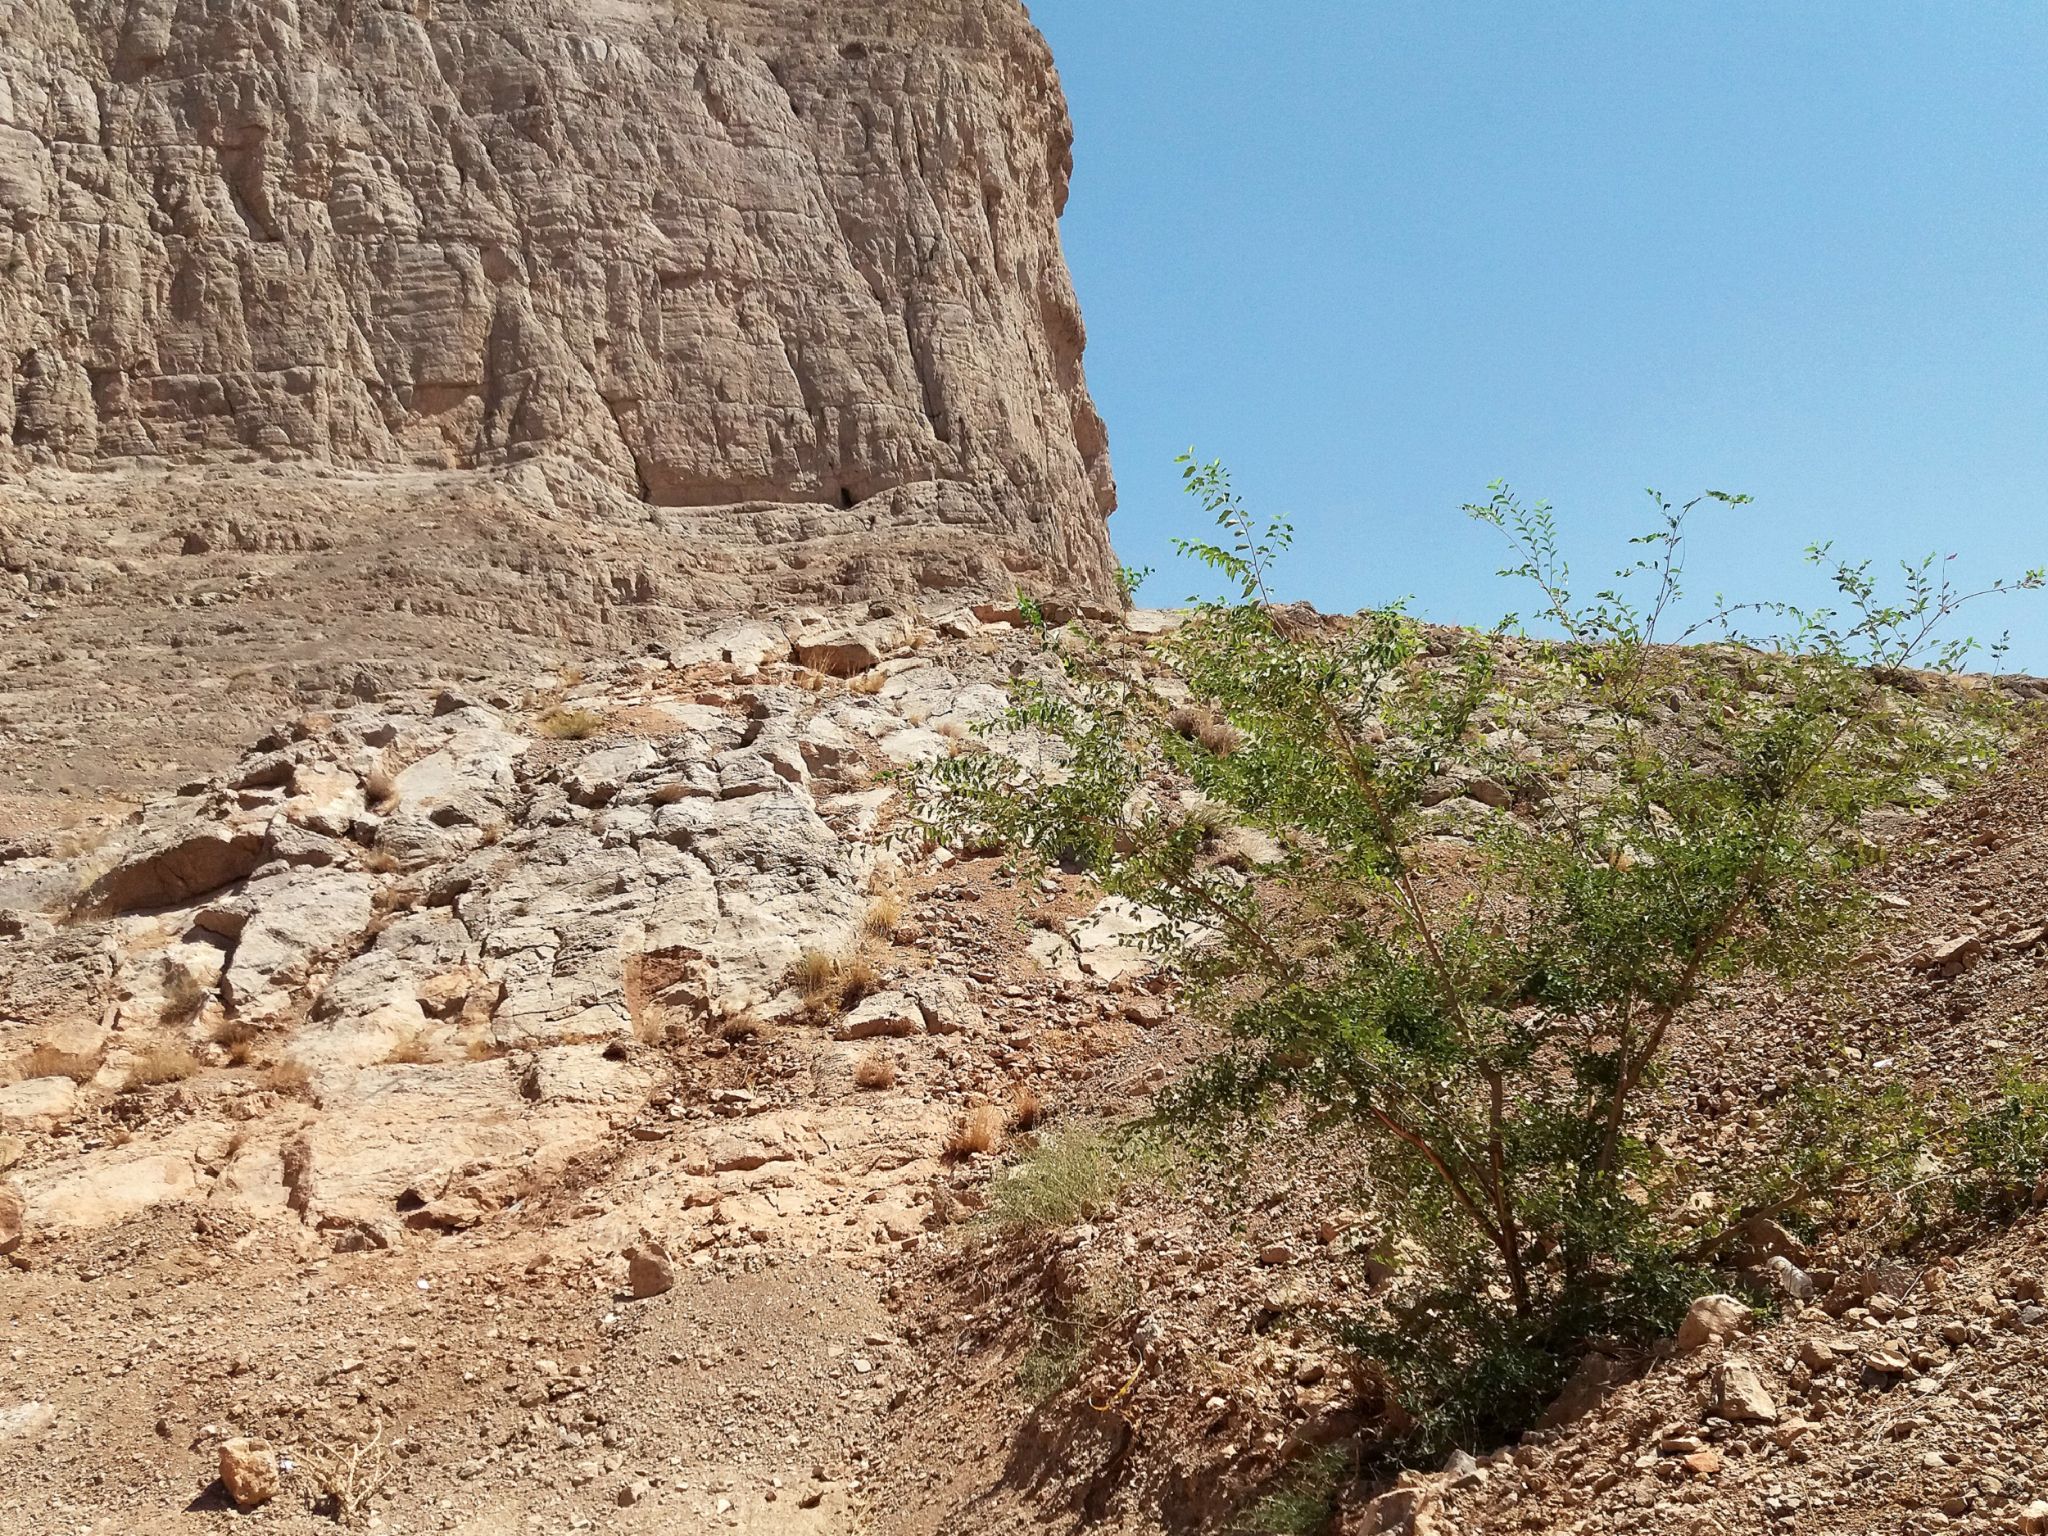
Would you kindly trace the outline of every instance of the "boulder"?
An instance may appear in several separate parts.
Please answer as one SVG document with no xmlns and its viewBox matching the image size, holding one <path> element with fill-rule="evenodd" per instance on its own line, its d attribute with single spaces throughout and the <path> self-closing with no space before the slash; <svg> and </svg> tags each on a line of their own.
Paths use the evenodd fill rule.
<svg viewBox="0 0 2048 1536">
<path fill-rule="evenodd" d="M 47 1402 L 30 1400 L 0 1407 L 0 1441 L 33 1439 L 40 1436 L 55 1424 L 57 1417 L 55 1408 Z"/>
<path fill-rule="evenodd" d="M 1597 1408 L 1618 1387 L 1631 1378 L 1632 1369 L 1626 1361 L 1595 1349 L 1582 1359 L 1558 1396 L 1537 1420 L 1537 1427 L 1543 1429 L 1556 1428 L 1573 1422 Z"/>
<path fill-rule="evenodd" d="M 1414 1473 L 1404 1473 L 1393 1488 L 1369 1502 L 1347 1530 L 1358 1536 L 1437 1536 L 1443 1529 L 1439 1519 L 1442 1503 L 1441 1480 Z"/>
<path fill-rule="evenodd" d="M 1156 969 L 1157 957 L 1144 946 L 1147 938 L 1168 923 L 1163 913 L 1117 897 L 1107 898 L 1071 929 L 1070 937 L 1080 969 L 1087 974 L 1108 981 L 1121 981 Z"/>
<path fill-rule="evenodd" d="M 27 1178 L 30 1214 L 38 1228 L 94 1230 L 112 1226 L 160 1205 L 195 1198 L 202 1191 L 192 1157 L 184 1152 L 153 1149 L 142 1143 L 95 1152 L 63 1166 L 58 1172 Z"/>
<path fill-rule="evenodd" d="M 351 948 L 370 925 L 375 881 L 368 875 L 326 870 L 294 870 L 255 881 L 230 905 L 248 915 L 223 980 L 224 997 L 238 1014 L 268 1014 L 285 1006 L 288 991 L 307 979 L 323 961 Z"/>
<path fill-rule="evenodd" d="M 919 1033 L 924 1027 L 925 1014 L 917 1001 L 906 992 L 893 990 L 878 993 L 865 999 L 843 1017 L 833 1029 L 834 1038 L 843 1041 L 856 1041 L 882 1037 L 905 1037 Z"/>
<path fill-rule="evenodd" d="M 69 1121 L 77 1111 L 78 1087 L 69 1077 L 42 1077 L 0 1087 L 0 1129 L 46 1132 L 54 1131 Z"/>
<path fill-rule="evenodd" d="M 795 659 L 806 667 L 838 677 L 850 677 L 871 670 L 908 643 L 912 631 L 909 621 L 899 616 L 864 620 L 824 619 L 801 626 L 791 637 Z"/>
<path fill-rule="evenodd" d="M 628 1289 L 633 1299 L 649 1299 L 667 1292 L 676 1282 L 676 1269 L 671 1256 L 663 1245 L 649 1241 L 626 1250 L 624 1254 L 628 1267 Z"/>
<path fill-rule="evenodd" d="M 933 972 L 905 983 L 903 990 L 914 999 L 921 1014 L 926 1032 L 935 1035 L 949 1035 L 982 1028 L 985 1023 L 985 1017 L 968 982 L 959 976 Z"/>
<path fill-rule="evenodd" d="M 1732 1422 L 1775 1424 L 1778 1416 L 1776 1407 L 1755 1367 L 1743 1361 L 1727 1361 L 1716 1368 L 1712 1376 L 1710 1412 Z"/>
<path fill-rule="evenodd" d="M 1698 1298 L 1691 1305 L 1677 1333 L 1675 1345 L 1680 1352 L 1690 1352 L 1704 1347 L 1713 1342 L 1736 1337 L 1746 1325 L 1750 1309 L 1737 1298 L 1724 1294 L 1713 1294 Z"/>
<path fill-rule="evenodd" d="M 280 1487 L 280 1470 L 277 1452 L 269 1442 L 260 1438 L 244 1437 L 227 1440 L 220 1446 L 218 1461 L 220 1482 L 239 1510 L 247 1512 L 267 1503 L 277 1495 Z"/>
<path fill-rule="evenodd" d="M 189 902 L 250 876 L 264 858 L 265 839 L 261 829 L 211 822 L 195 822 L 178 813 L 163 823 L 146 821 L 143 828 L 123 850 L 117 863 L 88 887 L 80 903 L 85 909 L 120 913 L 168 907 Z"/>
<path fill-rule="evenodd" d="M 744 620 L 718 627 L 687 649 L 692 652 L 700 647 L 713 658 L 741 668 L 756 667 L 786 660 L 791 656 L 791 640 L 780 626 L 757 620 Z"/>
<path fill-rule="evenodd" d="M 578 760 L 569 771 L 567 785 L 572 800 L 579 805 L 594 807 L 609 804 L 630 781 L 660 762 L 660 755 L 651 742 L 636 740 L 591 751 Z"/>
</svg>

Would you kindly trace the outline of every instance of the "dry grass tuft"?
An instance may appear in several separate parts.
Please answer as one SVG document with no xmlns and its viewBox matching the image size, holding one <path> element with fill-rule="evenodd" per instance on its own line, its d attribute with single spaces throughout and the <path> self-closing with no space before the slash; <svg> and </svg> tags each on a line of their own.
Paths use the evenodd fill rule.
<svg viewBox="0 0 2048 1536">
<path fill-rule="evenodd" d="M 380 757 L 363 778 L 362 785 L 367 808 L 379 815 L 387 814 L 396 808 L 400 797 L 396 775 Z"/>
<path fill-rule="evenodd" d="M 269 1069 L 269 1086 L 272 1091 L 288 1097 L 297 1097 L 307 1095 L 311 1087 L 312 1077 L 310 1070 L 302 1062 L 291 1059 L 275 1062 Z"/>
<path fill-rule="evenodd" d="M 228 1065 L 240 1068 L 249 1064 L 254 1054 L 254 1045 L 259 1034 L 251 1024 L 240 1020 L 227 1020 L 218 1025 L 211 1034 L 211 1041 L 225 1051 Z"/>
<path fill-rule="evenodd" d="M 802 993 L 807 1002 L 824 997 L 830 990 L 837 973 L 839 961 L 834 957 L 820 950 L 805 950 L 793 965 L 789 975 L 790 984 Z"/>
<path fill-rule="evenodd" d="M 634 1037 L 641 1045 L 656 1046 L 663 1042 L 667 1031 L 666 1011 L 655 996 L 661 979 L 654 962 L 646 954 L 636 953 L 627 956 L 625 961 L 623 994 Z"/>
<path fill-rule="evenodd" d="M 792 968 L 789 982 L 802 993 L 806 1006 L 814 1012 L 844 1011 L 881 989 L 880 977 L 872 963 L 862 956 L 834 957 L 819 951 L 805 951 Z"/>
<path fill-rule="evenodd" d="M 362 1524 L 394 1470 L 381 1423 L 367 1442 L 354 1443 L 343 1449 L 324 1443 L 296 1447 L 296 1458 L 317 1488 L 324 1511 L 341 1525 Z"/>
<path fill-rule="evenodd" d="M 991 1153 L 1001 1146 L 1005 1132 L 1005 1115 L 993 1105 L 981 1105 L 966 1111 L 952 1129 L 944 1146 L 945 1156 L 956 1160 Z"/>
<path fill-rule="evenodd" d="M 604 719 L 594 712 L 578 708 L 558 707 L 545 713 L 537 724 L 541 734 L 554 740 L 583 740 L 596 734 L 604 725 Z"/>
<path fill-rule="evenodd" d="M 26 1052 L 0 1073 L 0 1083 L 52 1077 L 65 1077 L 80 1085 L 87 1083 L 96 1075 L 99 1065 L 97 1057 L 89 1053 L 69 1052 L 45 1043 Z"/>
<path fill-rule="evenodd" d="M 837 985 L 837 1002 L 842 1009 L 850 1008 L 881 989 L 881 979 L 874 965 L 864 957 L 854 956 L 842 962 L 838 968 Z"/>
<path fill-rule="evenodd" d="M 1237 824 L 1227 808 L 1212 801 L 1199 800 L 1185 808 L 1182 825 L 1198 833 L 1206 848 Z"/>
<path fill-rule="evenodd" d="M 212 996 L 212 991 L 189 972 L 179 969 L 171 978 L 158 1022 L 174 1028 L 181 1028 L 194 1022 L 205 1009 Z"/>
<path fill-rule="evenodd" d="M 870 936 L 885 940 L 891 938 L 903 915 L 904 904 L 900 896 L 892 891 L 875 896 L 864 915 L 863 928 Z"/>
<path fill-rule="evenodd" d="M 124 1091 L 134 1091 L 183 1081 L 196 1074 L 201 1065 L 194 1053 L 182 1043 L 170 1043 L 153 1047 L 139 1055 L 129 1066 L 124 1084 Z"/>
<path fill-rule="evenodd" d="M 1014 1095 L 1011 1112 L 1011 1127 L 1018 1132 L 1027 1132 L 1033 1130 L 1043 1121 L 1047 1106 L 1033 1085 L 1020 1084 Z"/>
<path fill-rule="evenodd" d="M 431 1043 L 424 1030 L 410 1030 L 400 1035 L 392 1044 L 383 1059 L 384 1065 L 429 1064 L 437 1058 Z"/>
<path fill-rule="evenodd" d="M 719 1038 L 729 1044 L 740 1044 L 766 1040 L 772 1038 L 772 1032 L 764 1022 L 749 1011 L 721 1020 L 716 1031 Z"/>
<path fill-rule="evenodd" d="M 856 1086 L 865 1090 L 883 1090 L 893 1087 L 897 1078 L 897 1068 L 894 1060 L 880 1050 L 873 1050 L 862 1057 L 854 1067 L 854 1079 Z"/>
<path fill-rule="evenodd" d="M 1226 721 L 1207 710 L 1191 707 L 1173 709 L 1168 718 L 1169 725 L 1185 738 L 1196 742 L 1215 756 L 1229 756 L 1242 748 L 1244 740 L 1242 733 Z"/>
</svg>

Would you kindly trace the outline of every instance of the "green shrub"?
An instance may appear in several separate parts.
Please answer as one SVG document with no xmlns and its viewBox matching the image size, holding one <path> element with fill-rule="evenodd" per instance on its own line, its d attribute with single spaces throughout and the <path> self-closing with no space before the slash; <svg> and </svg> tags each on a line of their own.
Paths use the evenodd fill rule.
<svg viewBox="0 0 2048 1536">
<path fill-rule="evenodd" d="M 2032 1063 L 2003 1070 L 1990 1094 L 1975 1101 L 1961 1092 L 1941 1092 L 1896 1079 L 1795 1084 L 1776 1120 L 1776 1142 L 1709 1236 L 1693 1245 L 1696 1256 L 1713 1257 L 1747 1215 L 1768 1213 L 1807 1227 L 1857 1225 L 1864 1240 L 1876 1246 L 1898 1248 L 1962 1223 L 2005 1220 L 2036 1200 L 2048 1175 L 2048 1081 Z"/>
<path fill-rule="evenodd" d="M 1303 1458 L 1287 1471 L 1276 1488 L 1254 1504 L 1232 1529 L 1243 1536 L 1314 1536 L 1328 1528 L 1335 1507 L 1337 1494 L 1349 1468 L 1347 1458 L 1341 1449 L 1332 1447 Z"/>
<path fill-rule="evenodd" d="M 1004 1231 L 1032 1234 L 1065 1229 L 1098 1213 L 1116 1194 L 1124 1178 L 1114 1144 L 1100 1132 L 1082 1128 L 1050 1132 L 1022 1159 L 998 1176 L 988 1188 L 988 1220 Z"/>
<path fill-rule="evenodd" d="M 1032 1345 L 1019 1362 L 1016 1375 L 1019 1388 L 1030 1403 L 1041 1405 L 1060 1395 L 1078 1380 L 1092 1347 L 1091 1331 L 1073 1322 L 1040 1317 L 1035 1328 Z"/>
<path fill-rule="evenodd" d="M 1658 500 L 1643 555 L 1589 603 L 1574 598 L 1552 514 L 1500 488 L 1472 514 L 1508 537 L 1551 639 L 1428 632 L 1396 605 L 1340 622 L 1304 622 L 1274 602 L 1270 576 L 1292 530 L 1252 519 L 1220 466 L 1183 461 L 1188 488 L 1217 520 L 1223 539 L 1179 545 L 1231 588 L 1158 646 L 1188 694 L 1171 702 L 1082 654 L 1068 658 L 1069 687 L 1019 684 L 1001 729 L 1051 739 L 1058 762 L 982 751 L 934 763 L 919 780 L 916 812 L 929 836 L 1072 865 L 1169 920 L 1151 940 L 1230 1042 L 1168 1099 L 1189 1126 L 1243 1124 L 1285 1101 L 1365 1143 L 1389 1228 L 1428 1254 L 1381 1348 L 1412 1415 L 1499 1433 L 1523 1424 L 1592 1337 L 1644 1340 L 1672 1326 L 1698 1280 L 1673 1213 L 1675 1177 L 1641 1130 L 1642 1103 L 1713 981 L 1750 974 L 1807 975 L 1847 957 L 1864 911 L 1865 816 L 1974 773 L 1990 759 L 1995 727 L 1949 692 L 1904 688 L 1908 667 L 1958 664 L 1969 646 L 1940 629 L 1968 601 L 1930 563 L 1907 568 L 1901 597 L 1882 597 L 1866 566 L 1834 566 L 1844 611 L 1720 605 L 1711 617 L 1727 644 L 1686 649 L 1661 642 L 1679 598 L 1687 521 L 1699 504 Z M 1541 802 L 1495 813 L 1477 836 L 1478 867 L 1440 880 L 1428 814 L 1442 782 L 1542 783 L 1505 745 L 1565 715 L 1583 721 L 1603 767 L 1552 784 Z M 1277 838 L 1288 857 L 1254 882 L 1204 856 L 1216 813 L 1191 811 L 1162 785 Z M 1762 614 L 1784 627 L 1765 641 L 1743 641 L 1736 626 Z"/>
<path fill-rule="evenodd" d="M 2048 1079 L 2031 1067 L 2012 1067 L 2002 1074 L 1994 1100 L 1965 1118 L 1956 1140 L 1964 1174 L 1960 1184 L 1959 1206 L 1967 1214 L 1999 1215 L 2022 1208 L 2036 1199 L 2048 1174 Z"/>
</svg>

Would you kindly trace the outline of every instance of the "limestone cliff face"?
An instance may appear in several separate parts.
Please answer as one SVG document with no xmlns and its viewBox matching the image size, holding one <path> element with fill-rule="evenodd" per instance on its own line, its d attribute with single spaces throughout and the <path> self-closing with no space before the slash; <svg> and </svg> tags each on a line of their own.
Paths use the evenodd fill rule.
<svg viewBox="0 0 2048 1536">
<path fill-rule="evenodd" d="M 381 472 L 505 471 L 530 459 L 572 467 L 589 506 L 688 509 L 691 534 L 712 537 L 725 508 L 737 539 L 781 544 L 871 532 L 887 555 L 860 581 L 835 568 L 832 596 L 919 579 L 986 587 L 1019 570 L 1107 601 L 1113 589 L 1104 520 L 1115 502 L 1104 431 L 1082 379 L 1083 328 L 1056 234 L 1070 167 L 1070 125 L 1047 48 L 1013 0 L 7 0 L 0 4 L 0 471 L 28 472 L 286 461 Z"/>
</svg>

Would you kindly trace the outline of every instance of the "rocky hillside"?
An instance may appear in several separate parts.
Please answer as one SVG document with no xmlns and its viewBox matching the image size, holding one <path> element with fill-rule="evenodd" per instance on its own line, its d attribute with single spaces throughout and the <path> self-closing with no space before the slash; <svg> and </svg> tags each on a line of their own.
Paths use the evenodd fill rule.
<svg viewBox="0 0 2048 1536">
<path fill-rule="evenodd" d="M 232 768 L 123 819 L 0 851 L 0 1255 L 0 1304 L 10 1352 L 0 1399 L 0 1530 L 114 1532 L 231 1528 L 232 1486 L 213 1487 L 223 1440 L 262 1438 L 261 1476 L 283 1480 L 266 1528 L 309 1529 L 375 1511 L 387 1531 L 572 1529 L 675 1530 L 678 1520 L 759 1532 L 879 1530 L 862 1511 L 916 1352 L 891 1314 L 891 1265 L 964 1216 L 1021 1088 L 1055 1099 L 1081 1030 L 1129 1031 L 1117 992 L 1046 972 L 997 914 L 1016 901 L 943 856 L 906 863 L 889 841 L 901 797 L 888 772 L 950 751 L 1001 706 L 1012 667 L 1049 676 L 1053 658 L 962 611 L 929 625 L 731 626 L 694 643 L 511 693 L 450 690 L 299 717 Z M 357 1493 L 333 1491 L 353 1447 L 366 1458 Z"/>
<path fill-rule="evenodd" d="M 1070 175 L 1070 124 L 1048 52 L 1016 0 L 896 0 L 850 7 L 733 0 L 528 1 L 395 7 L 338 0 L 25 0 L 0 18 L 0 399 L 0 588 L 8 650 L 61 695 L 108 682 L 191 692 L 193 675 L 145 629 L 227 626 L 236 656 L 203 664 L 278 703 L 301 694 L 307 667 L 487 666 L 508 632 L 584 654 L 665 637 L 704 614 L 939 591 L 1010 602 L 1017 591 L 1100 612 L 1119 603 L 1104 520 L 1115 503 L 1104 430 L 1082 379 L 1083 328 L 1055 229 Z M 74 781 L 136 783 L 132 769 L 87 762 Z M 33 728 L 50 712 L 0 695 L 0 709 Z"/>
<path fill-rule="evenodd" d="M 1061 874 L 1022 878 L 992 858 L 906 836 L 901 769 L 972 749 L 1016 679 L 1056 682 L 1064 644 L 1142 669 L 1156 614 L 1050 637 L 964 611 L 732 625 L 651 652 L 494 687 L 402 692 L 285 721 L 228 769 L 141 808 L 0 845 L 0 1307 L 10 1351 L 0 1404 L 0 1531 L 241 1530 L 238 1498 L 278 1531 L 356 1520 L 391 1532 L 710 1528 L 765 1533 L 1004 1531 L 1627 1531 L 2030 1531 L 2040 1519 L 2048 1319 L 2040 1223 L 1905 1253 L 1766 1232 L 1755 1255 L 1786 1289 L 1776 1317 L 1710 1297 L 1676 1341 L 1591 1362 L 1543 1432 L 1393 1488 L 1348 1473 L 1390 1420 L 1381 1381 L 1328 1327 L 1375 1305 L 1391 1274 L 1359 1241 L 1355 1153 L 1288 1123 L 1241 1161 L 1112 1163 L 1091 1128 L 1130 1121 L 1212 1041 L 1139 938 L 1148 920 Z M 1962 1091 L 2042 1050 L 2042 762 L 2032 746 L 1977 794 L 1896 821 L 1875 872 L 1892 914 L 1853 973 L 1812 992 L 1734 991 L 1701 1013 L 1658 1096 L 1659 1137 L 1700 1168 L 1764 1124 L 1789 1072 L 1899 1073 Z M 1452 861 L 1512 798 L 1482 782 L 1450 787 L 1431 836 Z M 1257 860 L 1245 829 L 1223 831 L 1215 857 Z"/>
</svg>

